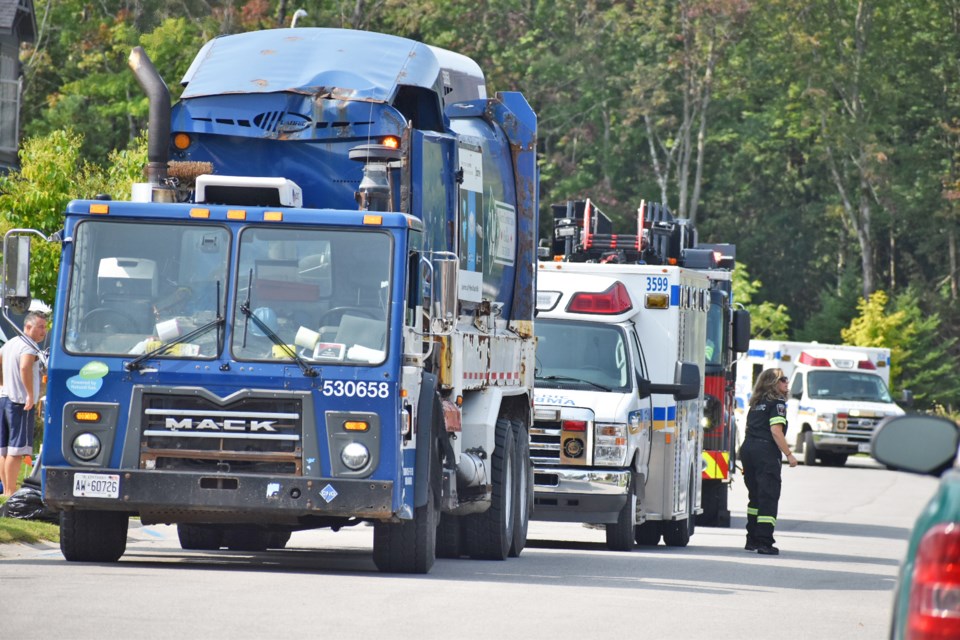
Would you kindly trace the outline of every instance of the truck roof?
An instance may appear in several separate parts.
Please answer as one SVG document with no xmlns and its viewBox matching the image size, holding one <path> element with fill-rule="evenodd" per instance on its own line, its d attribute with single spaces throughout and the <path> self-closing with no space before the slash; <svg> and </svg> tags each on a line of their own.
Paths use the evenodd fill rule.
<svg viewBox="0 0 960 640">
<path fill-rule="evenodd" d="M 485 97 L 482 71 L 470 58 L 397 36 L 347 29 L 298 28 L 257 31 L 220 37 L 207 42 L 197 55 L 183 79 L 185 99 L 209 95 L 290 92 L 334 97 L 339 99 L 390 102 L 400 84 L 435 89 L 439 79 L 462 94 L 458 98 L 464 100 Z"/>
</svg>

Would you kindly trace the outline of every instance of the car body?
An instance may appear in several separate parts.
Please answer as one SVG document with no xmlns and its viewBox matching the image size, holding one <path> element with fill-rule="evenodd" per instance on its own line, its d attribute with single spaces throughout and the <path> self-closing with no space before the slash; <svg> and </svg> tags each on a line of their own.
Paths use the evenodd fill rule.
<svg viewBox="0 0 960 640">
<path fill-rule="evenodd" d="M 941 477 L 939 488 L 920 513 L 910 537 L 907 554 L 901 566 L 893 608 L 890 637 L 896 639 L 924 640 L 960 638 L 960 450 L 960 431 L 956 423 L 945 418 L 920 415 L 906 415 L 888 418 L 879 425 L 872 442 L 872 453 L 877 460 L 891 468 Z"/>
</svg>

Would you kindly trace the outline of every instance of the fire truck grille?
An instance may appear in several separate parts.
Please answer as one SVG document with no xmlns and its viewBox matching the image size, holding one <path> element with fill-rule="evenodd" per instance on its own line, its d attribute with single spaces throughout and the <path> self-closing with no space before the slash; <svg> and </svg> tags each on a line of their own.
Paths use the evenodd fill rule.
<svg viewBox="0 0 960 640">
<path fill-rule="evenodd" d="M 139 464 L 142 469 L 212 472 L 302 475 L 302 408 L 300 399 L 268 398 L 244 398 L 226 405 L 220 405 L 198 396 L 156 395 L 144 394 Z"/>
<path fill-rule="evenodd" d="M 530 449 L 531 462 L 536 466 L 558 466 L 560 462 L 561 438 L 561 426 L 559 422 L 536 421 L 533 427 L 529 429 Z"/>
</svg>

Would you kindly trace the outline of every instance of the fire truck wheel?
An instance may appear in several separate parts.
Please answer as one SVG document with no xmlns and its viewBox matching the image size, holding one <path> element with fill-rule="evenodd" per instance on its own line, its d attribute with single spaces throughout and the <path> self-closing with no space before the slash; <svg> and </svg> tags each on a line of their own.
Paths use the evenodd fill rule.
<svg viewBox="0 0 960 640">
<path fill-rule="evenodd" d="M 116 562 L 125 552 L 129 517 L 127 513 L 110 511 L 92 511 L 77 510 L 62 512 L 60 524 L 60 546 L 62 554 L 67 561 L 86 562 Z"/>
<path fill-rule="evenodd" d="M 415 509 L 413 519 L 398 523 L 384 522 L 374 522 L 373 559 L 379 571 L 390 573 L 411 573 L 424 574 L 429 572 L 433 565 L 436 557 L 437 534 L 439 517 L 434 486 L 430 484 L 426 504 Z"/>
<path fill-rule="evenodd" d="M 812 432 L 808 430 L 804 435 L 803 458 L 804 464 L 808 466 L 815 466 L 817 458 L 817 453 Z"/>
<path fill-rule="evenodd" d="M 465 537 L 467 555 L 475 559 L 502 560 L 507 558 L 513 542 L 515 519 L 514 505 L 516 470 L 516 453 L 512 424 L 507 419 L 498 419 L 495 440 L 495 450 L 491 459 L 492 477 L 492 493 L 491 506 L 484 512 L 464 517 Z"/>
<path fill-rule="evenodd" d="M 515 485 L 516 489 L 514 500 L 514 531 L 512 544 L 509 553 L 509 557 L 518 557 L 525 547 L 529 522 L 529 516 L 532 511 L 534 494 L 533 487 L 533 470 L 530 457 L 528 428 L 521 420 L 512 420 L 514 435 L 516 468 L 517 472 Z"/>
<path fill-rule="evenodd" d="M 729 486 L 718 480 L 703 480 L 702 487 L 702 503 L 703 513 L 695 517 L 697 526 L 722 527 L 730 527 L 730 513 L 728 509 L 728 496 Z"/>
<path fill-rule="evenodd" d="M 643 546 L 654 546 L 658 545 L 661 537 L 661 522 L 649 520 L 635 527 L 634 536 L 637 544 Z"/>
<path fill-rule="evenodd" d="M 633 523 L 635 506 L 635 475 L 631 473 L 626 498 L 626 502 L 618 515 L 617 523 L 609 523 L 605 525 L 607 547 L 614 551 L 632 551 L 634 544 L 634 527 Z"/>
<path fill-rule="evenodd" d="M 245 551 L 252 552 L 263 551 L 267 549 L 270 541 L 270 533 L 263 529 L 251 526 L 235 526 L 225 528 L 223 535 L 223 546 L 233 551 Z"/>
<path fill-rule="evenodd" d="M 437 534 L 437 558 L 458 558 L 462 555 L 461 551 L 462 547 L 461 542 L 462 533 L 461 522 L 461 517 L 450 514 L 442 513 L 440 516 Z"/>
<path fill-rule="evenodd" d="M 183 550 L 217 550 L 222 546 L 223 536 L 223 530 L 219 527 L 212 525 L 178 524 L 177 531 L 180 545 Z"/>
</svg>

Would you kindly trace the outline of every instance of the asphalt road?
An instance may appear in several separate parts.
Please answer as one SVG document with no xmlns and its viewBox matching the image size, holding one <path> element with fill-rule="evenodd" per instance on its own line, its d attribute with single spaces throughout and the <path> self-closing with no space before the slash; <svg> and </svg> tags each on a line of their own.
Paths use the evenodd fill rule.
<svg viewBox="0 0 960 640">
<path fill-rule="evenodd" d="M 278 638 L 289 637 L 425 639 L 430 638 L 570 639 L 611 638 L 885 638 L 897 571 L 914 518 L 935 489 L 937 480 L 889 471 L 864 458 L 852 460 L 846 468 L 783 467 L 784 487 L 777 537 L 782 554 L 773 558 L 743 551 L 746 494 L 739 476 L 730 497 L 734 521 L 731 529 L 698 528 L 687 549 L 662 547 L 618 553 L 606 551 L 602 531 L 569 524 L 531 522 L 528 546 L 521 558 L 500 562 L 440 559 L 428 576 L 402 576 L 377 574 L 371 558 L 372 527 L 294 533 L 286 550 L 253 554 L 184 552 L 179 548 L 174 527 L 131 525 L 126 556 L 114 565 L 66 563 L 55 545 L 0 545 L 0 637 L 21 640 L 32 638 Z"/>
</svg>

